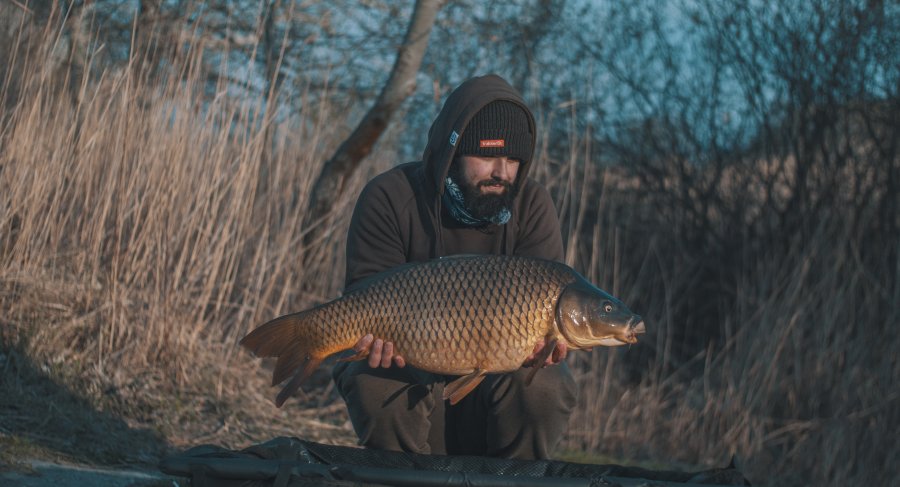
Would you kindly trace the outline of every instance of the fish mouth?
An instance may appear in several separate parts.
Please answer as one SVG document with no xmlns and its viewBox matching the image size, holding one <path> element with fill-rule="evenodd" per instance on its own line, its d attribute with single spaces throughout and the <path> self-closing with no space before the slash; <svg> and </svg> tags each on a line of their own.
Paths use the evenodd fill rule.
<svg viewBox="0 0 900 487">
<path fill-rule="evenodd" d="M 637 335 L 642 334 L 646 332 L 646 328 L 640 317 L 635 318 L 637 319 L 631 319 L 625 326 L 625 330 L 619 333 L 601 338 L 597 337 L 598 339 L 597 344 L 604 346 L 619 346 L 636 343 L 638 340 Z"/>
<path fill-rule="evenodd" d="M 646 329 L 645 325 L 643 321 L 640 317 L 637 317 L 635 323 L 633 319 L 630 325 L 632 333 L 636 335 L 638 334 L 642 334 L 646 333 Z"/>
<path fill-rule="evenodd" d="M 631 344 L 638 342 L 637 335 L 646 333 L 646 328 L 641 316 L 634 316 L 629 321 L 623 337 L 618 339 L 624 343 Z"/>
</svg>

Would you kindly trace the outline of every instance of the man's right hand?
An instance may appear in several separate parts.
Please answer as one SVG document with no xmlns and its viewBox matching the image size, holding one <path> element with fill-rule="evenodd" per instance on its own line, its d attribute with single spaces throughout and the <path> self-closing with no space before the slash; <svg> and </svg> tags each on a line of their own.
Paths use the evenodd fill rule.
<svg viewBox="0 0 900 487">
<path fill-rule="evenodd" d="M 405 361 L 402 356 L 394 354 L 393 342 L 386 342 L 381 339 L 374 339 L 373 334 L 367 334 L 359 340 L 352 349 L 358 353 L 368 349 L 369 352 L 367 361 L 370 367 L 375 368 L 381 367 L 388 368 L 393 364 L 401 368 L 405 366 Z"/>
</svg>

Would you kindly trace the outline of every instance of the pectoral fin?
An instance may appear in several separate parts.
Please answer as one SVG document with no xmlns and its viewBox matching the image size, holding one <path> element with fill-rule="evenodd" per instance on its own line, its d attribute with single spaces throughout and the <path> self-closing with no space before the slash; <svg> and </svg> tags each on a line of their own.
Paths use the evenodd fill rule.
<svg viewBox="0 0 900 487">
<path fill-rule="evenodd" d="M 451 405 L 455 405 L 464 397 L 480 384 L 487 374 L 486 370 L 476 369 L 475 371 L 467 375 L 461 377 L 451 382 L 445 386 L 442 396 L 444 400 L 449 400 Z"/>
<path fill-rule="evenodd" d="M 558 340 L 557 338 L 553 338 L 545 343 L 538 356 L 536 356 L 533 362 L 532 369 L 529 373 L 526 379 L 526 386 L 530 385 L 535 375 L 540 368 L 543 368 L 547 358 L 551 356 L 556 347 Z"/>
</svg>

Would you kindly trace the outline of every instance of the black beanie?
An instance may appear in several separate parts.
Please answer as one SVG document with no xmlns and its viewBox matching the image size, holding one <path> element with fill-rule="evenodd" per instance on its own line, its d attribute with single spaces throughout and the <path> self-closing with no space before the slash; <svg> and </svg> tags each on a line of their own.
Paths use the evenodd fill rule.
<svg viewBox="0 0 900 487">
<path fill-rule="evenodd" d="M 525 162 L 530 161 L 531 155 L 533 138 L 528 115 L 522 107 L 512 101 L 498 100 L 488 104 L 478 111 L 465 128 L 461 137 L 456 153 L 458 155 L 474 155 L 488 157 L 505 156 Z"/>
</svg>

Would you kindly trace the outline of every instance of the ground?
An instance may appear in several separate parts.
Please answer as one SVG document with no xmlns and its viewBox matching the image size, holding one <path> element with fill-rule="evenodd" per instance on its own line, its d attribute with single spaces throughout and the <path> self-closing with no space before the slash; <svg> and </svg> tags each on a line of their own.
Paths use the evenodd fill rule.
<svg viewBox="0 0 900 487">
<path fill-rule="evenodd" d="M 233 377 L 218 378 L 227 384 L 218 395 L 215 386 L 208 383 L 181 383 L 169 377 L 158 377 L 152 372 L 143 375 L 131 374 L 127 380 L 104 379 L 68 364 L 68 368 L 33 363 L 26 354 L 14 348 L 0 349 L 0 484 L 45 487 L 64 485 L 138 486 L 174 485 L 156 466 L 161 458 L 205 443 L 237 450 L 279 436 L 295 436 L 324 443 L 350 445 L 356 442 L 343 405 L 329 384 L 327 371 L 314 378 L 308 388 L 279 409 L 271 403 L 276 390 L 268 386 L 269 373 L 256 363 L 244 371 L 233 371 Z M 212 381 L 216 380 L 216 374 L 198 374 Z M 231 381 L 240 381 L 242 387 L 227 385 Z"/>
<path fill-rule="evenodd" d="M 202 380 L 198 383 L 182 382 L 150 372 L 143 374 L 130 373 L 127 380 L 102 380 L 97 376 L 77 369 L 35 364 L 23 353 L 13 348 L 0 351 L 0 484 L 32 487 L 57 487 L 61 485 L 115 487 L 148 487 L 184 485 L 183 479 L 164 475 L 156 468 L 160 459 L 198 445 L 209 444 L 231 449 L 240 449 L 280 436 L 293 436 L 326 444 L 355 445 L 356 441 L 342 402 L 333 389 L 326 367 L 310 380 L 305 390 L 278 409 L 271 402 L 276 390 L 267 385 L 271 374 L 257 362 L 227 374 L 198 374 L 219 385 Z M 560 459 L 578 462 L 616 464 L 615 459 L 590 457 L 564 451 Z M 645 468 L 661 468 L 657 465 L 643 464 Z"/>
<path fill-rule="evenodd" d="M 28 460 L 16 469 L 7 471 L 0 471 L 0 484 L 27 487 L 87 486 L 98 487 L 156 487 L 185 485 L 184 479 L 165 475 L 156 470 L 138 470 L 133 468 L 113 469 L 105 469 L 93 467 L 54 463 L 36 460 Z"/>
</svg>

